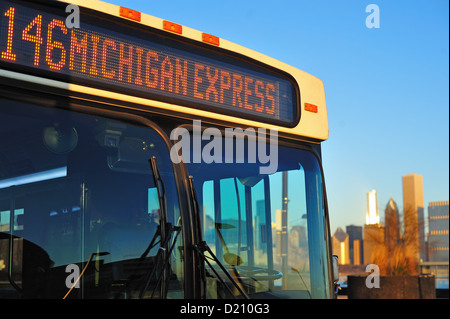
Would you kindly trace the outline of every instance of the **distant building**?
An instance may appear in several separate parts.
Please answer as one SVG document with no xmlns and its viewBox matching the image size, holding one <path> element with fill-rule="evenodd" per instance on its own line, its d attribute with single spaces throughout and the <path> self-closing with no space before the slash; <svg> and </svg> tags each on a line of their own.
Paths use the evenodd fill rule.
<svg viewBox="0 0 450 319">
<path fill-rule="evenodd" d="M 286 257 L 287 255 L 287 233 L 283 227 L 283 215 L 286 213 L 280 209 L 276 209 L 275 223 L 276 235 L 276 255 L 279 257 Z"/>
<path fill-rule="evenodd" d="M 364 265 L 368 264 L 373 263 L 374 258 L 374 254 L 378 245 L 384 244 L 384 228 L 380 224 L 380 220 L 379 216 L 377 194 L 376 190 L 373 190 L 367 193 L 367 201 L 366 224 L 364 225 L 363 242 L 363 261 Z"/>
<path fill-rule="evenodd" d="M 349 225 L 351 226 L 346 226 L 346 231 L 349 236 L 349 251 L 350 263 L 354 265 L 358 265 L 362 264 L 363 260 L 363 254 L 362 245 L 363 233 L 362 226 Z"/>
<path fill-rule="evenodd" d="M 396 245 L 400 244 L 401 232 L 401 228 L 399 212 L 397 205 L 391 197 L 386 206 L 385 211 L 385 220 L 384 224 L 385 228 L 385 244 L 387 245 L 388 251 L 392 251 Z"/>
<path fill-rule="evenodd" d="M 363 240 L 354 240 L 353 243 L 353 264 L 356 265 L 361 265 L 363 261 Z"/>
<path fill-rule="evenodd" d="M 367 193 L 367 203 L 366 220 L 366 224 L 370 225 L 375 224 L 379 224 L 380 221 L 378 207 L 377 194 L 376 190 L 373 190 Z"/>
<path fill-rule="evenodd" d="M 364 265 L 373 263 L 374 259 L 374 254 L 379 246 L 384 244 L 384 227 L 379 224 L 365 224 L 364 227 L 363 250 L 364 260 Z"/>
<path fill-rule="evenodd" d="M 449 201 L 440 201 L 436 202 L 430 202 L 428 207 L 429 229 L 429 255 L 430 261 L 449 261 Z"/>
<path fill-rule="evenodd" d="M 402 177 L 403 191 L 404 226 L 404 239 L 412 245 L 416 251 L 416 258 L 419 260 L 426 260 L 425 245 L 424 208 L 423 185 L 423 176 L 413 173 Z"/>
<path fill-rule="evenodd" d="M 339 264 L 345 265 L 346 264 L 350 264 L 349 253 L 349 237 L 348 235 L 342 228 L 338 227 L 332 238 L 333 254 L 337 255 Z"/>
<path fill-rule="evenodd" d="M 262 253 L 267 253 L 267 230 L 265 214 L 265 200 L 257 200 L 256 203 L 256 215 L 254 233 L 255 231 L 255 250 L 261 250 Z"/>
</svg>

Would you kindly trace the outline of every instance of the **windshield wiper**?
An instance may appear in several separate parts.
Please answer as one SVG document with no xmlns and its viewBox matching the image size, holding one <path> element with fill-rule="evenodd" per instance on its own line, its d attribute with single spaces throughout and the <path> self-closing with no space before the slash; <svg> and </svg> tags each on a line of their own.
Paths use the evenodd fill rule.
<svg viewBox="0 0 450 319">
<path fill-rule="evenodd" d="M 180 233 L 181 227 L 177 226 L 174 226 L 170 223 L 168 223 L 167 228 L 167 235 L 165 241 L 161 244 L 157 254 L 155 264 L 152 270 L 148 276 L 144 286 L 141 291 L 139 295 L 139 299 L 143 298 L 145 293 L 147 290 L 151 280 L 159 267 L 159 262 L 162 257 L 163 263 L 161 269 L 164 271 L 161 271 L 158 277 L 150 298 L 153 298 L 154 295 L 159 284 L 160 284 L 164 275 L 165 279 L 161 285 L 161 290 L 162 294 L 161 297 L 165 296 L 168 277 L 165 273 L 170 260 L 170 256 L 176 243 L 178 236 Z M 170 239 L 172 235 L 175 230 L 177 233 L 172 244 L 169 249 L 166 249 L 169 243 Z"/>
<path fill-rule="evenodd" d="M 235 298 L 236 298 L 235 294 L 231 290 L 231 289 L 228 285 L 218 273 L 209 261 L 207 256 L 204 254 L 207 252 L 221 269 L 233 285 L 245 299 L 250 299 L 247 294 L 230 274 L 219 260 L 212 251 L 206 242 L 201 240 L 199 244 L 194 245 L 194 248 L 198 254 L 208 265 L 214 273 L 216 277 L 229 292 Z M 191 197 L 193 202 L 194 212 L 196 219 L 199 220 L 199 207 L 192 176 L 189 176 L 189 184 L 191 193 Z M 201 233 L 199 235 L 201 239 Z"/>
<path fill-rule="evenodd" d="M 208 260 L 204 252 L 208 252 L 212 258 L 217 264 L 233 285 L 245 299 L 250 299 L 247 294 L 230 274 L 219 260 L 212 251 L 206 242 L 202 240 L 202 242 L 193 246 L 197 252 L 208 265 L 222 284 L 226 287 L 230 294 L 237 298 L 223 279 L 214 268 Z"/>
<path fill-rule="evenodd" d="M 168 222 L 166 199 L 164 184 L 161 178 L 157 163 L 156 164 L 156 159 L 153 155 L 149 160 L 153 177 L 154 183 L 157 189 L 160 211 L 160 224 L 157 231 L 153 237 L 145 252 L 141 255 L 141 259 L 145 258 L 149 251 L 156 245 L 155 241 L 158 234 L 160 238 L 160 247 L 157 253 L 154 266 L 152 270 L 149 274 L 144 285 L 139 295 L 139 299 L 142 299 L 151 281 L 157 270 L 161 259 L 163 262 L 163 266 L 151 296 L 153 296 L 162 278 L 161 289 L 161 297 L 165 296 L 167 291 L 166 291 L 168 276 L 167 272 L 170 256 L 177 240 L 181 227 L 175 226 Z M 177 231 L 177 235 L 174 239 L 173 244 L 169 248 L 169 242 L 174 231 Z"/>
<path fill-rule="evenodd" d="M 161 241 L 162 242 L 166 239 L 166 230 L 164 226 L 166 226 L 168 222 L 166 197 L 164 184 L 161 178 L 155 156 L 152 156 L 149 160 L 153 177 L 153 179 L 157 192 L 159 202 L 160 212 L 159 216 L 160 220 L 160 230 L 159 228 Z"/>
</svg>

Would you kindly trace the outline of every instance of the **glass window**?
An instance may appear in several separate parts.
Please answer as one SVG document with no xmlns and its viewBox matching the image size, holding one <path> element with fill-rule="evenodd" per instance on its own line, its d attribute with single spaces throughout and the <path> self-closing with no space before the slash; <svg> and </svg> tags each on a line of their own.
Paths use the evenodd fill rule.
<svg viewBox="0 0 450 319">
<path fill-rule="evenodd" d="M 177 227 L 181 224 L 173 170 L 168 148 L 161 136 L 153 129 L 111 119 L 1 99 L 0 104 L 0 297 L 27 298 L 115 298 L 160 297 L 183 298 L 183 283 L 182 236 L 177 236 L 179 230 L 167 233 L 167 225 L 160 225 L 162 214 L 166 214 L 168 223 Z M 155 156 L 166 194 L 157 193 L 149 160 Z M 170 239 L 166 248 L 174 247 L 170 255 L 158 255 L 162 227 Z M 166 213 L 160 208 L 160 198 L 167 203 Z M 167 269 L 162 268 L 168 258 Z"/>
<path fill-rule="evenodd" d="M 222 149 L 222 161 L 193 163 L 188 163 L 189 174 L 193 176 L 201 213 L 203 238 L 221 263 L 227 269 L 237 283 L 252 298 L 328 298 L 330 294 L 324 201 L 321 170 L 317 159 L 311 152 L 280 146 L 278 150 L 278 160 L 276 172 L 267 175 L 259 173 L 260 161 L 253 163 L 227 159 L 226 149 Z M 212 267 L 218 272 L 222 280 L 215 275 L 214 271 L 206 266 L 207 298 L 231 298 L 233 294 L 238 296 L 239 292 L 221 271 L 219 265 L 212 263 Z M 230 289 L 223 286 L 222 279 Z M 224 137 L 222 145 L 226 144 Z"/>
</svg>

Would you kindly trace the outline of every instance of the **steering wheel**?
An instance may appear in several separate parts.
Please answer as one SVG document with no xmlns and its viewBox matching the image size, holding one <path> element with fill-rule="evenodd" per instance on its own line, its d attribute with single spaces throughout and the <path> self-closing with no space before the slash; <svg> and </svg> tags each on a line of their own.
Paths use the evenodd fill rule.
<svg viewBox="0 0 450 319">
<path fill-rule="evenodd" d="M 279 279 L 283 276 L 282 272 L 279 271 L 274 269 L 264 268 L 253 266 L 236 266 L 235 268 L 237 272 L 238 277 L 243 279 L 248 278 L 250 278 L 256 281 L 271 280 L 275 280 Z"/>
</svg>

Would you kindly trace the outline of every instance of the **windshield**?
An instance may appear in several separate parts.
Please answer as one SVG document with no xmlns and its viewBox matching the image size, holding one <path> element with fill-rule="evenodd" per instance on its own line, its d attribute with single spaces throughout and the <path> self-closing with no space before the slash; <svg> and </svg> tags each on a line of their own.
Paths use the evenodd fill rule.
<svg viewBox="0 0 450 319">
<path fill-rule="evenodd" d="M 181 226 L 174 175 L 168 148 L 164 140 L 155 129 L 97 116 L 83 114 L 4 99 L 0 100 L 0 297 L 19 298 L 119 298 L 156 297 L 183 298 L 182 236 L 175 236 L 179 229 L 170 233 L 167 225 Z M 174 247 L 169 256 L 157 256 L 161 241 L 161 229 L 169 238 L 166 249 Z M 154 157 L 164 189 L 164 195 L 154 185 L 155 178 L 149 160 Z M 149 277 L 155 267 L 159 267 L 152 278 Z M 166 213 L 159 207 L 165 201 Z"/>
<path fill-rule="evenodd" d="M 327 241 L 322 178 L 319 162 L 312 152 L 288 147 L 278 146 L 278 153 L 276 170 L 268 174 L 261 174 L 261 166 L 268 166 L 258 161 L 243 161 L 236 158 L 250 158 L 248 153 L 242 154 L 237 150 L 230 155 L 230 148 L 219 151 L 220 146 L 210 153 L 213 148 L 208 148 L 209 139 L 204 138 L 202 146 L 202 161 L 195 161 L 195 147 L 187 164 L 189 172 L 193 177 L 199 205 L 203 238 L 218 259 L 251 298 L 326 298 L 330 295 L 327 250 Z M 214 269 L 220 274 L 220 267 L 212 262 L 213 269 L 206 268 L 206 290 L 208 298 L 231 298 L 240 294 L 228 281 L 231 290 L 223 286 L 223 281 L 215 275 Z M 215 145 L 229 145 L 226 137 L 219 142 L 216 135 Z M 205 155 L 215 156 L 216 161 L 205 161 Z"/>
</svg>

